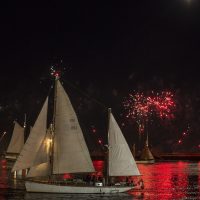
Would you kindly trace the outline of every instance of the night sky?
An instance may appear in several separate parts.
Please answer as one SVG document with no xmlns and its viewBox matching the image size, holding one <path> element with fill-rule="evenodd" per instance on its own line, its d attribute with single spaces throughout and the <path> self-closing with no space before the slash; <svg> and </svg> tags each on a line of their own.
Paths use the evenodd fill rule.
<svg viewBox="0 0 200 200">
<path fill-rule="evenodd" d="M 137 124 L 133 121 L 126 119 L 122 102 L 131 93 L 138 91 L 146 93 L 153 90 L 158 91 L 167 90 L 173 92 L 177 107 L 174 120 L 166 120 L 154 119 L 149 126 L 150 140 L 151 145 L 155 150 L 164 152 L 183 151 L 199 152 L 200 115 L 200 81 L 199 76 L 200 56 L 200 2 L 196 0 L 170 0 L 166 1 L 140 1 L 129 4 L 111 4 L 99 2 L 64 4 L 26 5 L 13 4 L 2 6 L 0 14 L 0 41 L 1 57 L 0 64 L 1 68 L 0 77 L 0 131 L 8 131 L 5 147 L 11 135 L 13 119 L 23 124 L 23 117 L 26 112 L 28 125 L 32 125 L 53 82 L 50 73 L 50 66 L 63 70 L 62 82 L 69 94 L 75 109 L 79 116 L 88 143 L 93 150 L 97 145 L 98 137 L 104 141 L 106 137 L 106 126 L 107 108 L 112 107 L 114 114 L 130 144 L 137 143 Z M 94 126 L 97 131 L 93 136 L 91 130 Z M 183 138 L 182 133 L 187 130 L 189 134 Z M 178 144 L 180 138 L 183 142 Z"/>
</svg>

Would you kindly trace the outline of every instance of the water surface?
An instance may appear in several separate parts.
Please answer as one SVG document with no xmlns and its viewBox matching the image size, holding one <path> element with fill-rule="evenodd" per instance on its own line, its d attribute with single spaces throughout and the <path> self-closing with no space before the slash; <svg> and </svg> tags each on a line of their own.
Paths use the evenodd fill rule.
<svg viewBox="0 0 200 200">
<path fill-rule="evenodd" d="M 51 200 L 69 199 L 72 200 L 94 200 L 98 199 L 105 200 L 125 200 L 142 199 L 153 200 L 160 199 L 158 200 L 187 199 L 200 199 L 200 162 L 185 162 L 181 161 L 167 162 L 158 162 L 154 164 L 138 164 L 140 171 L 143 175 L 142 177 L 144 182 L 145 188 L 142 190 L 132 191 L 127 194 L 105 195 L 83 195 L 61 194 L 51 194 L 31 193 L 27 193 L 24 186 L 24 179 L 14 179 L 13 175 L 9 172 L 12 166 L 12 163 L 7 162 L 4 160 L 0 160 L 0 200 L 12 199 L 17 200 L 15 199 L 44 200 L 46 199 Z M 94 161 L 95 168 L 100 176 L 103 168 L 103 161 Z M 136 181 L 137 181 L 137 178 L 132 178 Z"/>
</svg>

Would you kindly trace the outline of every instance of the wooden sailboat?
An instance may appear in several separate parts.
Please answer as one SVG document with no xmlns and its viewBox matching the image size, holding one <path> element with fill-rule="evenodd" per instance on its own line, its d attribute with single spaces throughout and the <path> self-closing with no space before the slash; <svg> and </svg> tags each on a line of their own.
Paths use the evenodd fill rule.
<svg viewBox="0 0 200 200">
<path fill-rule="evenodd" d="M 140 173 L 126 141 L 120 129 L 111 112 L 109 112 L 108 146 L 108 155 L 107 176 L 106 183 L 101 182 L 97 182 L 93 185 L 90 185 L 84 181 L 79 184 L 73 183 L 65 183 L 57 181 L 56 177 L 65 173 L 77 174 L 84 173 L 91 173 L 95 171 L 79 122 L 68 96 L 66 93 L 57 76 L 55 82 L 55 98 L 53 124 L 49 135 L 46 131 L 47 108 L 48 102 L 48 97 L 46 100 L 35 124 L 32 129 L 31 133 L 20 154 L 12 170 L 13 171 L 30 168 L 25 182 L 26 190 L 29 192 L 63 193 L 114 193 L 125 192 L 134 188 L 134 186 L 120 185 L 110 185 L 109 177 L 114 176 L 139 176 Z"/>
<path fill-rule="evenodd" d="M 20 126 L 15 120 L 14 122 L 14 127 L 12 136 L 8 147 L 6 152 L 5 157 L 7 160 L 11 160 L 15 161 L 17 158 L 24 144 L 24 127 Z"/>
</svg>

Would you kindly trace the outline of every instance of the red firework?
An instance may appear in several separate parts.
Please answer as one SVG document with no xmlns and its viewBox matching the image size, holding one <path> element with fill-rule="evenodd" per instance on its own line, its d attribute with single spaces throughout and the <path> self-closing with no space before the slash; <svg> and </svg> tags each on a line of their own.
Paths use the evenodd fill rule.
<svg viewBox="0 0 200 200">
<path fill-rule="evenodd" d="M 137 123 L 140 124 L 143 122 L 147 121 L 152 115 L 154 112 L 159 118 L 163 119 L 165 118 L 169 119 L 174 117 L 173 112 L 175 108 L 175 104 L 173 98 L 174 98 L 172 93 L 170 92 L 165 92 L 157 93 L 151 92 L 153 93 L 149 96 L 145 96 L 143 93 L 129 94 L 129 98 L 124 102 L 124 106 L 127 111 L 127 117 L 130 118 L 130 117 L 136 119 Z"/>
<path fill-rule="evenodd" d="M 158 116 L 158 117 L 162 119 L 165 118 L 169 119 L 174 117 L 173 111 L 174 111 L 176 106 L 175 105 L 173 98 L 174 98 L 172 93 L 170 92 L 161 92 L 160 94 L 158 93 L 155 95 L 147 97 L 147 101 L 149 102 L 149 106 L 153 107 L 151 108 L 152 112 L 155 112 Z"/>
<path fill-rule="evenodd" d="M 139 123 L 142 119 L 142 121 L 147 119 L 149 114 L 149 108 L 147 100 L 143 93 L 138 93 L 134 94 L 129 94 L 129 98 L 124 102 L 124 106 L 127 111 L 127 118 L 136 118 Z"/>
</svg>

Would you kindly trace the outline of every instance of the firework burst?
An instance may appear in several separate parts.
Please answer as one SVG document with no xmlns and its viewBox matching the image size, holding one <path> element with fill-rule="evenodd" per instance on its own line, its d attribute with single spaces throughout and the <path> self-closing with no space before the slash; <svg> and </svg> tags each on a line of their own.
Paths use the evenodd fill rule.
<svg viewBox="0 0 200 200">
<path fill-rule="evenodd" d="M 174 118 L 174 114 L 173 113 L 175 109 L 176 105 L 175 107 L 174 97 L 172 93 L 168 91 L 167 92 L 155 93 L 152 90 L 151 95 L 145 95 L 142 93 L 129 94 L 129 96 L 123 103 L 124 107 L 127 112 L 126 117 L 129 118 L 135 119 L 138 124 L 139 128 L 139 132 L 143 132 L 144 128 L 144 124 L 154 115 L 161 119 L 169 119 Z"/>
<path fill-rule="evenodd" d="M 175 107 L 174 97 L 172 93 L 167 91 L 167 92 L 156 93 L 156 95 L 152 92 L 153 95 L 147 97 L 147 101 L 149 106 L 150 106 L 151 113 L 156 113 L 156 114 L 159 118 L 164 119 L 164 118 L 169 119 L 174 118 L 173 110 L 174 112 L 176 105 Z"/>
<path fill-rule="evenodd" d="M 60 77 L 61 75 L 61 71 L 60 70 L 56 70 L 53 65 L 52 67 L 51 65 L 50 72 L 51 76 L 56 77 Z"/>
<path fill-rule="evenodd" d="M 135 119 L 138 124 L 139 128 L 139 132 L 141 132 L 142 133 L 144 129 L 144 123 L 148 118 L 150 113 L 149 110 L 150 107 L 148 105 L 147 99 L 144 95 L 143 93 L 137 93 L 135 94 L 129 94 L 129 96 L 124 102 L 124 106 L 127 112 L 127 113 L 126 117 L 129 118 Z"/>
</svg>

